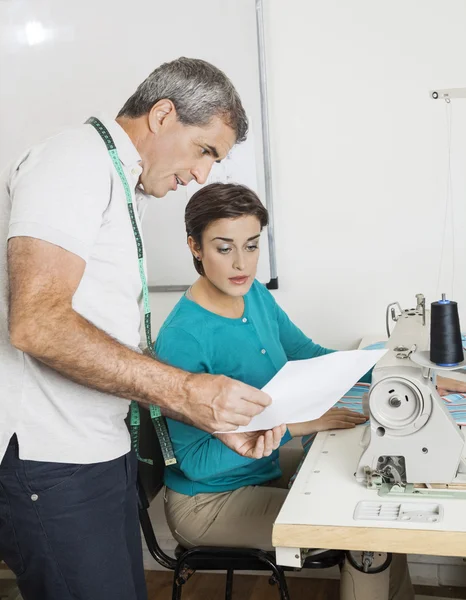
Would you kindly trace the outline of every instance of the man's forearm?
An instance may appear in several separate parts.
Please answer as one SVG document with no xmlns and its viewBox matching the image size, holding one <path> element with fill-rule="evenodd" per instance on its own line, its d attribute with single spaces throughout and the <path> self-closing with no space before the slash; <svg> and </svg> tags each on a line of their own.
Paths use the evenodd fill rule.
<svg viewBox="0 0 466 600">
<path fill-rule="evenodd" d="M 174 420 L 182 422 L 189 425 L 194 425 L 194 422 L 185 415 L 170 408 L 166 406 L 161 407 L 162 415 Z M 202 428 L 202 426 L 197 426 Z"/>
<path fill-rule="evenodd" d="M 55 310 L 54 314 L 48 313 L 46 322 L 42 314 L 27 325 L 17 347 L 72 380 L 85 386 L 131 400 L 135 400 L 148 404 L 155 404 L 180 413 L 186 396 L 185 386 L 188 374 L 128 348 L 92 324 L 72 309 L 67 308 L 63 310 Z"/>
</svg>

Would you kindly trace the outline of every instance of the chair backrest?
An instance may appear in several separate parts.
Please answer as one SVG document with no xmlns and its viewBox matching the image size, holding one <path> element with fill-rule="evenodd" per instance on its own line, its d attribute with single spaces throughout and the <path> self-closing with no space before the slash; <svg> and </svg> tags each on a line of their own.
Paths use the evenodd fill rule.
<svg viewBox="0 0 466 600">
<path fill-rule="evenodd" d="M 140 420 L 139 453 L 142 458 L 153 460 L 153 466 L 138 460 L 138 485 L 139 517 L 142 530 L 149 552 L 156 561 L 165 568 L 173 570 L 177 567 L 177 561 L 162 550 L 158 543 L 148 511 L 151 502 L 163 487 L 165 465 L 159 442 L 151 420 L 149 410 L 140 406 Z"/>
<path fill-rule="evenodd" d="M 140 482 L 142 483 L 146 496 L 150 503 L 163 487 L 165 465 L 162 453 L 158 439 L 150 417 L 150 411 L 140 405 L 140 417 L 141 423 L 140 428 L 139 453 L 142 458 L 151 459 L 153 462 L 153 466 L 140 461 L 138 467 Z"/>
</svg>

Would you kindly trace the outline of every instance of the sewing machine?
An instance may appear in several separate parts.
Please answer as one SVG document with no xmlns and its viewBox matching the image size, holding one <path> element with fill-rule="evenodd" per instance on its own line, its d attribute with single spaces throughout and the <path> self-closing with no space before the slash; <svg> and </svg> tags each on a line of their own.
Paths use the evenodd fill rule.
<svg viewBox="0 0 466 600">
<path fill-rule="evenodd" d="M 435 382 L 437 367 L 429 361 L 430 315 L 422 295 L 418 295 L 416 309 L 402 310 L 397 303 L 387 308 L 387 327 L 396 322 L 392 332 L 388 331 L 388 351 L 374 368 L 371 386 L 366 398 L 366 409 L 372 420 L 367 426 L 321 432 L 316 437 L 293 484 L 273 527 L 273 542 L 279 564 L 300 568 L 310 548 L 338 548 L 351 551 L 361 559 L 362 569 L 371 563 L 375 552 L 388 552 L 443 556 L 463 556 L 466 545 L 466 476 L 463 472 L 464 437 L 436 390 Z M 366 339 L 361 347 L 371 343 Z"/>
<path fill-rule="evenodd" d="M 437 391 L 435 383 L 437 366 L 429 361 L 430 311 L 426 310 L 424 296 L 417 294 L 417 308 L 402 310 L 397 302 L 387 308 L 388 352 L 374 367 L 371 387 L 364 401 L 364 411 L 370 418 L 370 425 L 366 428 L 361 443 L 364 449 L 357 465 L 356 480 L 366 484 L 368 488 L 378 490 L 380 495 L 390 494 L 425 493 L 433 495 L 432 484 L 438 490 L 441 486 L 435 484 L 464 484 L 466 490 L 466 466 L 463 456 L 465 452 L 465 440 L 462 430 L 454 421 Z M 389 330 L 389 314 L 396 323 L 391 334 Z"/>
<path fill-rule="evenodd" d="M 430 315 L 422 295 L 418 295 L 416 309 L 402 310 L 397 303 L 387 308 L 387 329 L 395 321 L 394 331 L 388 331 L 388 352 L 375 366 L 365 408 L 371 419 L 368 425 L 346 430 L 323 431 L 317 435 L 293 484 L 273 527 L 273 540 L 279 564 L 300 568 L 310 548 L 338 548 L 350 551 L 361 557 L 361 564 L 371 563 L 374 552 L 386 552 L 463 557 L 466 544 L 466 476 L 463 472 L 465 439 L 462 431 L 451 416 L 443 400 L 437 393 L 435 381 L 438 368 L 429 361 Z"/>
</svg>

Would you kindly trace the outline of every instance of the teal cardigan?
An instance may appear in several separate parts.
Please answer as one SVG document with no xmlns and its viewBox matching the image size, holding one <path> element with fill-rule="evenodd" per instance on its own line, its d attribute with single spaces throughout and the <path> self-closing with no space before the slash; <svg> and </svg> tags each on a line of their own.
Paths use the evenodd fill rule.
<svg viewBox="0 0 466 600">
<path fill-rule="evenodd" d="M 256 280 L 244 298 L 245 305 L 243 317 L 235 319 L 225 318 L 209 311 L 183 296 L 174 308 L 161 328 L 154 348 L 160 360 L 193 373 L 223 374 L 260 389 L 284 366 L 287 361 L 313 358 L 335 351 L 317 345 L 301 331 L 278 305 L 270 292 Z M 169 430 L 178 464 L 165 469 L 165 485 L 176 492 L 191 496 L 201 493 L 231 491 L 246 485 L 259 485 L 281 476 L 277 449 L 268 457 L 257 460 L 243 457 L 231 450 L 215 437 L 199 429 L 171 419 L 167 419 Z M 282 439 L 282 445 L 292 439 L 288 430 Z"/>
</svg>

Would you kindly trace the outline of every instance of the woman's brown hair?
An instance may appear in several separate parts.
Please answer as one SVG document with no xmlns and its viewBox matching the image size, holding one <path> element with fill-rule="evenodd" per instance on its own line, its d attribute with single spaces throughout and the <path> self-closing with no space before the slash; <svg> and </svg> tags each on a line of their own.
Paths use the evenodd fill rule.
<svg viewBox="0 0 466 600">
<path fill-rule="evenodd" d="M 268 225 L 268 212 L 255 192 L 245 186 L 238 184 L 213 183 L 200 189 L 190 199 L 185 210 L 185 223 L 187 235 L 192 237 L 197 245 L 202 249 L 202 235 L 206 228 L 213 222 L 219 219 L 233 219 L 249 215 L 257 217 L 260 223 L 261 229 Z M 193 257 L 194 266 L 200 275 L 204 275 L 202 263 Z"/>
</svg>

